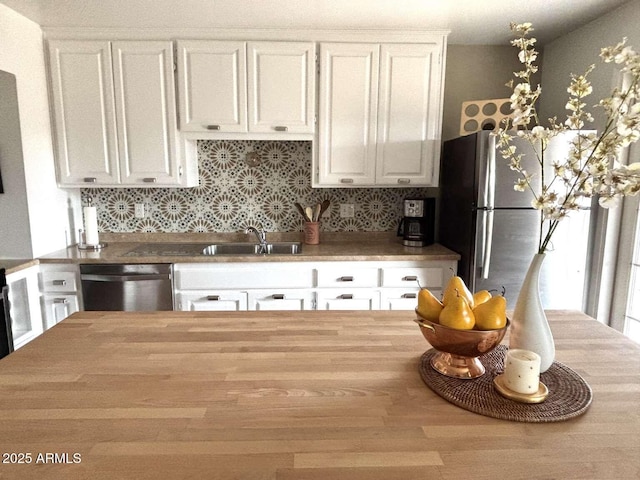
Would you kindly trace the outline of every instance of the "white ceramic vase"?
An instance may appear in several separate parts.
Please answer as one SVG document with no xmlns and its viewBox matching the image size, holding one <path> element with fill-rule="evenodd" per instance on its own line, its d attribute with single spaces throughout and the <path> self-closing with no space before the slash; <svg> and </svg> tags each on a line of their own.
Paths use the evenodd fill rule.
<svg viewBox="0 0 640 480">
<path fill-rule="evenodd" d="M 555 346 L 553 337 L 541 302 L 539 290 L 539 279 L 540 269 L 545 258 L 545 254 L 535 254 L 530 265 L 522 285 L 511 320 L 509 348 L 529 350 L 538 354 L 541 358 L 540 372 L 543 372 L 550 368 L 555 358 Z"/>
</svg>

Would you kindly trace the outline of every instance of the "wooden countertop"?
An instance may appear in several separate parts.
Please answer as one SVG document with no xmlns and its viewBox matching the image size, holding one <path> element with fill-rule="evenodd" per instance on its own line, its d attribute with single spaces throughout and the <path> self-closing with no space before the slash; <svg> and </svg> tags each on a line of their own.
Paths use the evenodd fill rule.
<svg viewBox="0 0 640 480">
<path fill-rule="evenodd" d="M 640 346 L 611 329 L 577 312 L 548 312 L 557 347 L 557 359 L 581 374 L 593 389 L 593 403 L 584 415 L 561 423 L 527 424 L 494 419 L 462 410 L 439 397 L 422 382 L 418 370 L 420 356 L 429 348 L 408 312 L 307 312 L 184 312 L 122 313 L 82 312 L 73 315 L 0 362 L 0 451 L 6 459 L 10 454 L 31 453 L 31 464 L 0 464 L 0 478 L 77 479 L 367 479 L 635 479 L 640 478 Z"/>
<path fill-rule="evenodd" d="M 200 250 L 191 248 L 187 250 L 199 251 L 205 246 L 212 243 L 231 241 L 253 242 L 252 237 L 242 234 L 110 234 L 101 235 L 101 240 L 107 242 L 107 247 L 98 251 L 79 250 L 75 245 L 39 258 L 40 263 L 186 263 L 261 262 L 336 261 L 391 261 L 460 260 L 460 255 L 438 244 L 419 248 L 403 246 L 401 238 L 390 232 L 347 232 L 335 233 L 327 232 L 321 234 L 321 243 L 317 245 L 302 245 L 302 253 L 294 255 L 220 255 L 216 256 L 194 255 L 163 255 L 159 256 L 138 254 L 133 251 L 146 244 L 168 243 L 173 245 L 188 244 L 201 244 Z M 302 233 L 273 233 L 267 234 L 267 241 L 302 241 Z"/>
</svg>

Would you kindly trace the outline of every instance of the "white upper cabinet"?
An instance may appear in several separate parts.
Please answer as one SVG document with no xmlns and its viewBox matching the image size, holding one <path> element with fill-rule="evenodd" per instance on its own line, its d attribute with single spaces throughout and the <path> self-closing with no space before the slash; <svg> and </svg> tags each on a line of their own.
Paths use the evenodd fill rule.
<svg viewBox="0 0 640 480">
<path fill-rule="evenodd" d="M 181 132 L 209 132 L 219 138 L 236 133 L 246 134 L 237 138 L 247 138 L 246 133 L 278 135 L 285 139 L 288 134 L 312 134 L 314 130 L 315 110 L 315 44 L 311 42 L 243 42 L 207 40 L 177 41 L 178 53 L 178 72 L 180 127 Z"/>
<path fill-rule="evenodd" d="M 197 186 L 197 160 L 194 154 L 188 159 L 180 143 L 177 129 L 175 91 L 173 72 L 173 47 L 171 41 L 135 41 L 123 42 L 51 40 L 49 46 L 57 160 L 60 185 L 72 187 L 101 186 Z"/>
<path fill-rule="evenodd" d="M 319 101 L 319 169 L 320 185 L 358 186 L 375 184 L 376 128 L 378 85 L 378 68 L 379 46 L 367 44 L 321 44 L 320 96 Z"/>
<path fill-rule="evenodd" d="M 109 184 L 118 182 L 119 175 L 117 139 L 111 51 L 110 43 L 105 41 L 53 41 L 49 43 L 51 83 L 53 104 L 59 183 L 65 185 Z"/>
<path fill-rule="evenodd" d="M 178 183 L 179 175 L 179 165 L 174 160 L 177 156 L 177 127 L 175 93 L 173 73 L 173 50 L 171 42 L 136 42 L 113 42 L 112 46 L 119 150 L 121 183 L 128 184 L 155 183 L 169 185 Z"/>
<path fill-rule="evenodd" d="M 248 54 L 248 70 L 249 132 L 268 132 L 313 133 L 315 116 L 314 96 L 315 84 L 315 45 L 311 43 L 263 42 L 249 42 L 247 46 Z"/>
<path fill-rule="evenodd" d="M 408 44 L 369 44 L 321 43 L 320 97 L 319 101 L 320 123 L 314 180 L 314 186 L 392 186 L 399 187 L 422 186 L 437 186 L 441 132 L 443 64 L 441 58 L 442 42 Z"/>
<path fill-rule="evenodd" d="M 224 132 L 247 132 L 247 100 L 246 55 L 245 42 L 193 40 L 193 41 L 178 41 L 178 73 L 180 129 L 185 132 L 217 131 Z"/>
</svg>

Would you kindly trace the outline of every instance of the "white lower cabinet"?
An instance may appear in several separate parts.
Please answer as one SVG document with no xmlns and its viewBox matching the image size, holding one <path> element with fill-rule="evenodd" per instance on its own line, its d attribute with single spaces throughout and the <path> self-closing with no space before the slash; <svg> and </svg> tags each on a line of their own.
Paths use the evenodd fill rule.
<svg viewBox="0 0 640 480">
<path fill-rule="evenodd" d="M 317 296 L 317 310 L 380 310 L 380 292 L 376 289 L 363 288 L 361 289 L 318 289 Z"/>
<path fill-rule="evenodd" d="M 298 289 L 276 290 L 271 289 L 267 290 L 248 290 L 248 309 L 259 311 L 285 310 L 289 311 L 304 310 L 309 310 L 313 309 L 313 291 L 305 289 Z"/>
<path fill-rule="evenodd" d="M 14 349 L 18 349 L 41 334 L 43 331 L 43 324 L 39 301 L 38 272 L 40 268 L 36 265 L 6 275 L 6 279 L 9 290 L 9 299 L 11 323 Z"/>
<path fill-rule="evenodd" d="M 70 315 L 80 310 L 82 306 L 80 288 L 80 277 L 78 266 L 74 264 L 40 264 L 40 285 L 42 316 L 44 324 L 44 330 L 49 329 Z"/>
<path fill-rule="evenodd" d="M 396 261 L 266 262 L 174 264 L 176 309 L 189 311 L 206 310 L 268 311 L 277 310 L 414 310 L 417 305 L 417 296 L 420 286 L 428 288 L 438 296 L 456 270 L 457 262 L 453 260 L 431 261 Z"/>
<path fill-rule="evenodd" d="M 206 292 L 180 292 L 176 294 L 176 309 L 184 311 L 245 311 L 247 308 L 247 293 L 239 291 L 223 291 L 214 290 Z"/>
</svg>

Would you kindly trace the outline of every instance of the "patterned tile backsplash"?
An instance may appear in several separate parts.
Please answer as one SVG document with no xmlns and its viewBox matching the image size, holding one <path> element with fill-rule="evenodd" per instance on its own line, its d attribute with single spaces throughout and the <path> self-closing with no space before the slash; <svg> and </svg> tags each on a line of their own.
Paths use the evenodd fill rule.
<svg viewBox="0 0 640 480">
<path fill-rule="evenodd" d="M 333 232 L 352 231 L 392 231 L 396 229 L 402 213 L 402 200 L 407 197 L 434 196 L 433 189 L 415 188 L 375 188 L 311 189 L 311 173 L 312 143 L 307 141 L 221 141 L 203 140 L 197 142 L 199 169 L 199 186 L 191 188 L 102 188 L 81 189 L 82 204 L 87 206 L 89 197 L 97 208 L 99 231 L 108 233 L 149 232 L 173 233 L 178 232 L 239 232 L 249 225 L 261 226 L 269 232 L 294 232 L 302 230 L 303 220 L 293 205 L 296 201 L 305 206 L 311 206 L 327 198 L 331 200 L 331 208 L 323 217 L 320 230 Z M 342 203 L 355 204 L 354 218 L 340 218 L 338 205 Z M 248 152 L 258 152 L 261 162 L 257 167 L 251 167 L 244 161 Z M 135 204 L 145 204 L 145 218 L 135 218 Z"/>
</svg>

